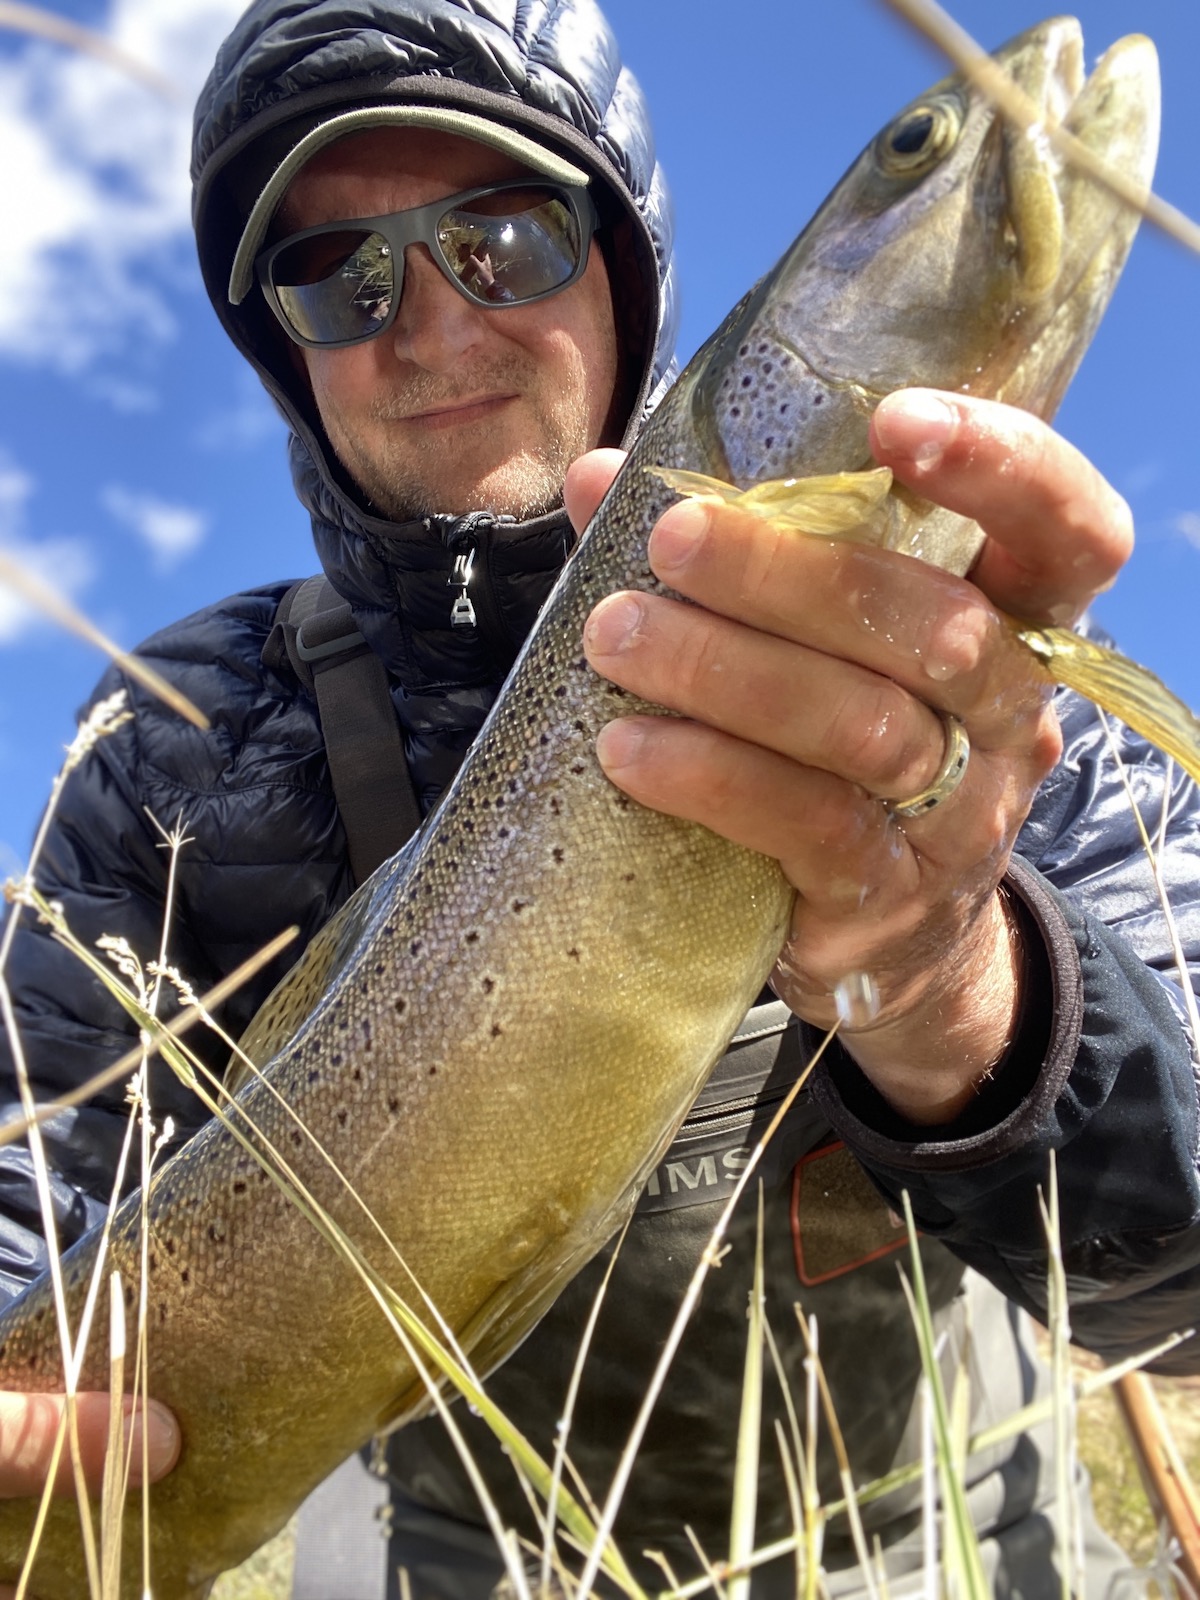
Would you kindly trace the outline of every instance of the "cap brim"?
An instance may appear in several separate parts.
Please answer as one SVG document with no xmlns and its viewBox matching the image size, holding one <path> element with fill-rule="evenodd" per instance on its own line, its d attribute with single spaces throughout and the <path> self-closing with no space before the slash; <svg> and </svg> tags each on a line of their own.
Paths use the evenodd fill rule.
<svg viewBox="0 0 1200 1600">
<path fill-rule="evenodd" d="M 276 210 L 295 175 L 320 150 L 351 133 L 378 127 L 421 127 L 466 137 L 509 155 L 534 172 L 560 183 L 587 186 L 590 174 L 543 145 L 509 127 L 474 114 L 447 108 L 409 105 L 378 105 L 341 113 L 319 124 L 298 141 L 275 169 L 251 210 L 231 267 L 228 296 L 232 305 L 242 304 L 254 282 L 254 262 L 265 241 Z"/>
</svg>

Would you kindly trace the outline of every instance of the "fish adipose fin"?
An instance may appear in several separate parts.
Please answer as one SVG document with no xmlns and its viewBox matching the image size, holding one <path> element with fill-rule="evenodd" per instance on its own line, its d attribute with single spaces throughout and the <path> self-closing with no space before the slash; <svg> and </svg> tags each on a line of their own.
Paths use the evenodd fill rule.
<svg viewBox="0 0 1200 1600">
<path fill-rule="evenodd" d="M 1018 639 L 1030 650 L 1051 677 L 1117 717 L 1179 763 L 1192 778 L 1200 783 L 1200 719 L 1151 672 L 1124 656 L 1066 629 L 1036 627 L 1005 617 Z M 812 535 L 886 545 L 892 519 L 891 472 L 887 468 L 762 482 L 744 490 L 703 474 L 660 467 L 645 469 L 685 497 L 719 500 L 784 527 Z"/>
</svg>

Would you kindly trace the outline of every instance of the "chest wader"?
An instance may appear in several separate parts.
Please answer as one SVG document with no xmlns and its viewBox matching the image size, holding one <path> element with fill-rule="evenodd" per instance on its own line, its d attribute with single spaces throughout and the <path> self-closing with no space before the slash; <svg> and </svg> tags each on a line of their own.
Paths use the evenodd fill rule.
<svg viewBox="0 0 1200 1600">
<path fill-rule="evenodd" d="M 760 1162 L 767 1311 L 794 1403 L 803 1411 L 806 1351 L 795 1308 L 817 1319 L 822 1359 L 858 1485 L 919 1454 L 918 1351 L 897 1274 L 908 1254 L 902 1226 L 802 1092 Z M 786 1007 L 766 991 L 740 1028 L 643 1193 L 616 1265 L 585 1367 L 572 1427 L 570 1455 L 593 1497 L 601 1500 L 650 1375 L 720 1210 L 780 1102 L 808 1063 L 806 1036 Z M 437 1417 L 409 1425 L 389 1438 L 379 1474 L 353 1456 L 316 1491 L 299 1511 L 292 1600 L 401 1600 L 400 1566 L 414 1600 L 484 1600 L 508 1584 L 473 1491 Z M 728 1255 L 710 1277 L 656 1407 L 615 1531 L 624 1555 L 650 1593 L 664 1586 L 661 1569 L 643 1559 L 647 1547 L 664 1553 L 683 1582 L 698 1569 L 682 1527 L 693 1527 L 711 1559 L 725 1553 L 757 1217 L 752 1195 L 730 1223 Z M 319 576 L 293 586 L 281 602 L 263 660 L 276 668 L 286 661 L 316 695 L 334 791 L 357 883 L 404 844 L 421 822 L 384 668 L 358 631 L 348 604 Z M 1044 1390 L 1045 1375 L 1023 1316 L 935 1240 L 921 1246 L 947 1382 L 964 1351 L 971 1376 L 974 1428 L 1012 1413 Z M 1048 1428 L 970 1460 L 970 1500 L 994 1591 L 1057 1600 L 1062 1592 L 1052 1556 L 1050 1437 Z M 571 1284 L 514 1355 L 488 1381 L 489 1392 L 549 1460 L 581 1335 L 612 1250 L 610 1245 Z M 921 1585 L 920 1486 L 862 1509 L 868 1541 L 881 1540 L 893 1595 L 916 1594 Z M 759 1543 L 788 1535 L 793 1522 L 774 1450 L 774 1422 L 787 1423 L 782 1391 L 767 1373 L 757 1526 Z M 538 1542 L 525 1497 L 488 1428 L 459 1408 L 458 1420 L 507 1526 Z M 838 1600 L 864 1592 L 846 1528 L 835 1524 L 824 1539 L 828 1592 Z M 1085 1492 L 1082 1507 L 1090 1594 L 1103 1595 L 1124 1560 L 1094 1525 Z M 754 1600 L 792 1600 L 795 1565 L 789 1557 L 758 1572 Z M 817 1470 L 823 1500 L 841 1496 L 824 1427 Z"/>
</svg>

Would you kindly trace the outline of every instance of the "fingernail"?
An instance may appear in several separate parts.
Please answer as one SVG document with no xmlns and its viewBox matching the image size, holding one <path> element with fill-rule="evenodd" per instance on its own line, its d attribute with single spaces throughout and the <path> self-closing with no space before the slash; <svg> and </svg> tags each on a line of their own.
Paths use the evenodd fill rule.
<svg viewBox="0 0 1200 1600">
<path fill-rule="evenodd" d="M 628 719 L 622 719 L 605 725 L 597 735 L 596 746 L 597 755 L 604 772 L 612 776 L 635 764 L 644 739 L 644 730 L 638 722 Z"/>
<path fill-rule="evenodd" d="M 693 558 L 707 535 L 710 520 L 709 509 L 698 500 L 686 500 L 671 507 L 656 526 L 651 535 L 648 552 L 652 566 L 659 576 L 664 577 L 685 567 Z"/>
<path fill-rule="evenodd" d="M 590 655 L 609 656 L 621 653 L 634 643 L 643 617 L 643 607 L 632 594 L 618 594 L 607 597 L 594 608 L 585 625 L 583 642 Z"/>
<path fill-rule="evenodd" d="M 940 463 L 957 430 L 959 420 L 957 412 L 933 392 L 920 390 L 894 392 L 881 403 L 874 414 L 873 424 L 876 442 L 891 457 L 906 458 L 922 471 L 929 471 Z"/>
<path fill-rule="evenodd" d="M 172 1467 L 178 1455 L 181 1443 L 178 1425 L 171 1411 L 152 1399 L 146 1408 L 145 1420 L 148 1428 L 146 1457 L 151 1481 L 156 1481 Z M 139 1403 L 131 1414 L 126 1416 L 123 1427 L 127 1445 L 131 1445 L 131 1482 L 138 1484 L 142 1483 L 143 1445 L 143 1406 Z"/>
</svg>

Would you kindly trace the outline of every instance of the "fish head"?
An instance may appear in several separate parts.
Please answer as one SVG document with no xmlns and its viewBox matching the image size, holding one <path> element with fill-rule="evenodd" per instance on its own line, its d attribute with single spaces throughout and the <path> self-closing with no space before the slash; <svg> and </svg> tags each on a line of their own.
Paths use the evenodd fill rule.
<svg viewBox="0 0 1200 1600">
<path fill-rule="evenodd" d="M 868 460 L 868 417 L 879 400 L 897 388 L 918 385 L 999 398 L 1049 417 L 1057 404 L 1108 302 L 1136 229 L 1139 215 L 1065 156 L 1045 131 L 1058 125 L 1144 189 L 1149 187 L 1157 145 L 1159 102 L 1157 59 L 1150 40 L 1134 35 L 1111 46 L 1085 81 L 1081 28 L 1073 18 L 1056 18 L 1027 31 L 993 56 L 1036 115 L 1031 125 L 1013 123 L 965 74 L 948 77 L 908 105 L 868 145 L 776 268 L 760 282 L 716 344 L 692 388 L 693 410 L 712 472 L 745 487 L 763 479 L 834 472 Z"/>
</svg>

